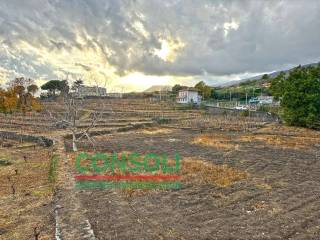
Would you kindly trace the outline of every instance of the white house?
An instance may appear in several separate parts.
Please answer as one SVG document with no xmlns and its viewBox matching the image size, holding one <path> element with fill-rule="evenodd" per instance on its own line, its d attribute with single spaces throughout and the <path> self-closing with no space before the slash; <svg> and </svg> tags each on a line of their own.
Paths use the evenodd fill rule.
<svg viewBox="0 0 320 240">
<path fill-rule="evenodd" d="M 273 96 L 258 96 L 257 98 L 259 102 L 259 104 L 272 104 L 274 99 L 273 100 Z"/>
<path fill-rule="evenodd" d="M 82 97 L 99 96 L 105 96 L 107 95 L 106 90 L 106 88 L 98 87 L 96 87 L 84 86 L 83 85 L 78 88 L 77 95 L 78 97 Z"/>
<path fill-rule="evenodd" d="M 110 94 L 110 91 L 107 95 L 108 97 L 115 98 L 122 98 L 123 97 L 123 93 L 117 92 L 111 92 Z"/>
<path fill-rule="evenodd" d="M 194 88 L 184 88 L 186 89 L 179 90 L 178 94 L 176 98 L 176 102 L 179 103 L 191 103 L 200 104 L 201 102 L 201 96 L 199 94 L 198 90 Z"/>
</svg>

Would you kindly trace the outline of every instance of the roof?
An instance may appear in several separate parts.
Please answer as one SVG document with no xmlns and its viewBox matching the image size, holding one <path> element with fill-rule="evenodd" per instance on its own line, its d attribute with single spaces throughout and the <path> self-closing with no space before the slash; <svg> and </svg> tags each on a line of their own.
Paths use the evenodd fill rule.
<svg viewBox="0 0 320 240">
<path fill-rule="evenodd" d="M 272 99 L 275 97 L 271 96 L 259 96 L 256 98 L 260 100 L 265 99 Z"/>
<path fill-rule="evenodd" d="M 188 88 L 184 88 L 180 90 L 179 89 L 179 93 L 181 91 L 188 91 L 199 92 L 198 89 L 197 89 L 193 87 L 186 87 Z"/>
</svg>

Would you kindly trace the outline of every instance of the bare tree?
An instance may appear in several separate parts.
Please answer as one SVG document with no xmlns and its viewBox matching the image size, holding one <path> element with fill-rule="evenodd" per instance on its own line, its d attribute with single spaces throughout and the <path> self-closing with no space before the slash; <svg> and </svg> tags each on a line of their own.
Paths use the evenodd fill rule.
<svg viewBox="0 0 320 240">
<path fill-rule="evenodd" d="M 96 127 L 97 123 L 103 119 L 104 109 L 104 103 L 102 100 L 99 104 L 100 109 L 93 109 L 93 110 L 85 108 L 85 100 L 78 97 L 77 94 L 68 93 L 64 97 L 63 101 L 64 113 L 62 114 L 55 113 L 50 110 L 47 110 L 49 117 L 53 120 L 55 128 L 66 129 L 71 133 L 72 137 L 72 148 L 74 152 L 78 151 L 77 143 L 85 137 L 91 144 L 95 150 L 96 145 L 95 141 L 90 135 L 90 130 L 95 127 Z M 81 125 L 81 122 L 88 122 L 89 120 L 89 124 L 85 125 Z M 82 114 L 89 111 L 89 114 Z M 101 100 L 102 96 L 99 96 Z"/>
</svg>

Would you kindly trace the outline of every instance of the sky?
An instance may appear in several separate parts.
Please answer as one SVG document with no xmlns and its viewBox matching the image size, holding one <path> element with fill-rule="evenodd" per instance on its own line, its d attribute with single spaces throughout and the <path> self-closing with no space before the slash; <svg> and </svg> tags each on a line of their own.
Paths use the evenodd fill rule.
<svg viewBox="0 0 320 240">
<path fill-rule="evenodd" d="M 96 85 L 107 86 L 109 91 L 141 91 L 153 85 L 169 85 L 180 84 L 192 86 L 199 81 L 204 81 L 209 85 L 215 85 L 229 81 L 241 79 L 264 73 L 290 68 L 299 64 L 318 62 L 320 58 L 320 0 L 253 0 L 249 1 L 241 0 L 68 0 L 0 0 L 0 83 L 4 83 L 13 78 L 22 76 L 34 79 L 40 85 L 51 79 L 83 79 L 87 85 Z"/>
</svg>

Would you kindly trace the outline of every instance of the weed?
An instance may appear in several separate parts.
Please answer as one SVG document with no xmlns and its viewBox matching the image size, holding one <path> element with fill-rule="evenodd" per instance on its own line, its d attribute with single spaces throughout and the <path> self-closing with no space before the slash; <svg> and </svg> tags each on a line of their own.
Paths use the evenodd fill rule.
<svg viewBox="0 0 320 240">
<path fill-rule="evenodd" d="M 49 182 L 54 184 L 56 181 L 56 174 L 58 159 L 59 158 L 58 155 L 53 155 L 51 158 L 49 172 L 49 176 L 48 178 Z"/>
<path fill-rule="evenodd" d="M 182 162 L 182 174 L 184 181 L 202 185 L 207 184 L 216 185 L 222 187 L 227 187 L 233 184 L 238 181 L 246 179 L 249 175 L 247 173 L 227 166 L 228 165 L 220 165 L 210 164 L 202 161 L 192 160 L 186 160 Z"/>
<path fill-rule="evenodd" d="M 240 115 L 240 116 L 244 117 L 248 117 L 250 115 L 249 110 L 245 110 L 241 112 Z"/>
</svg>

